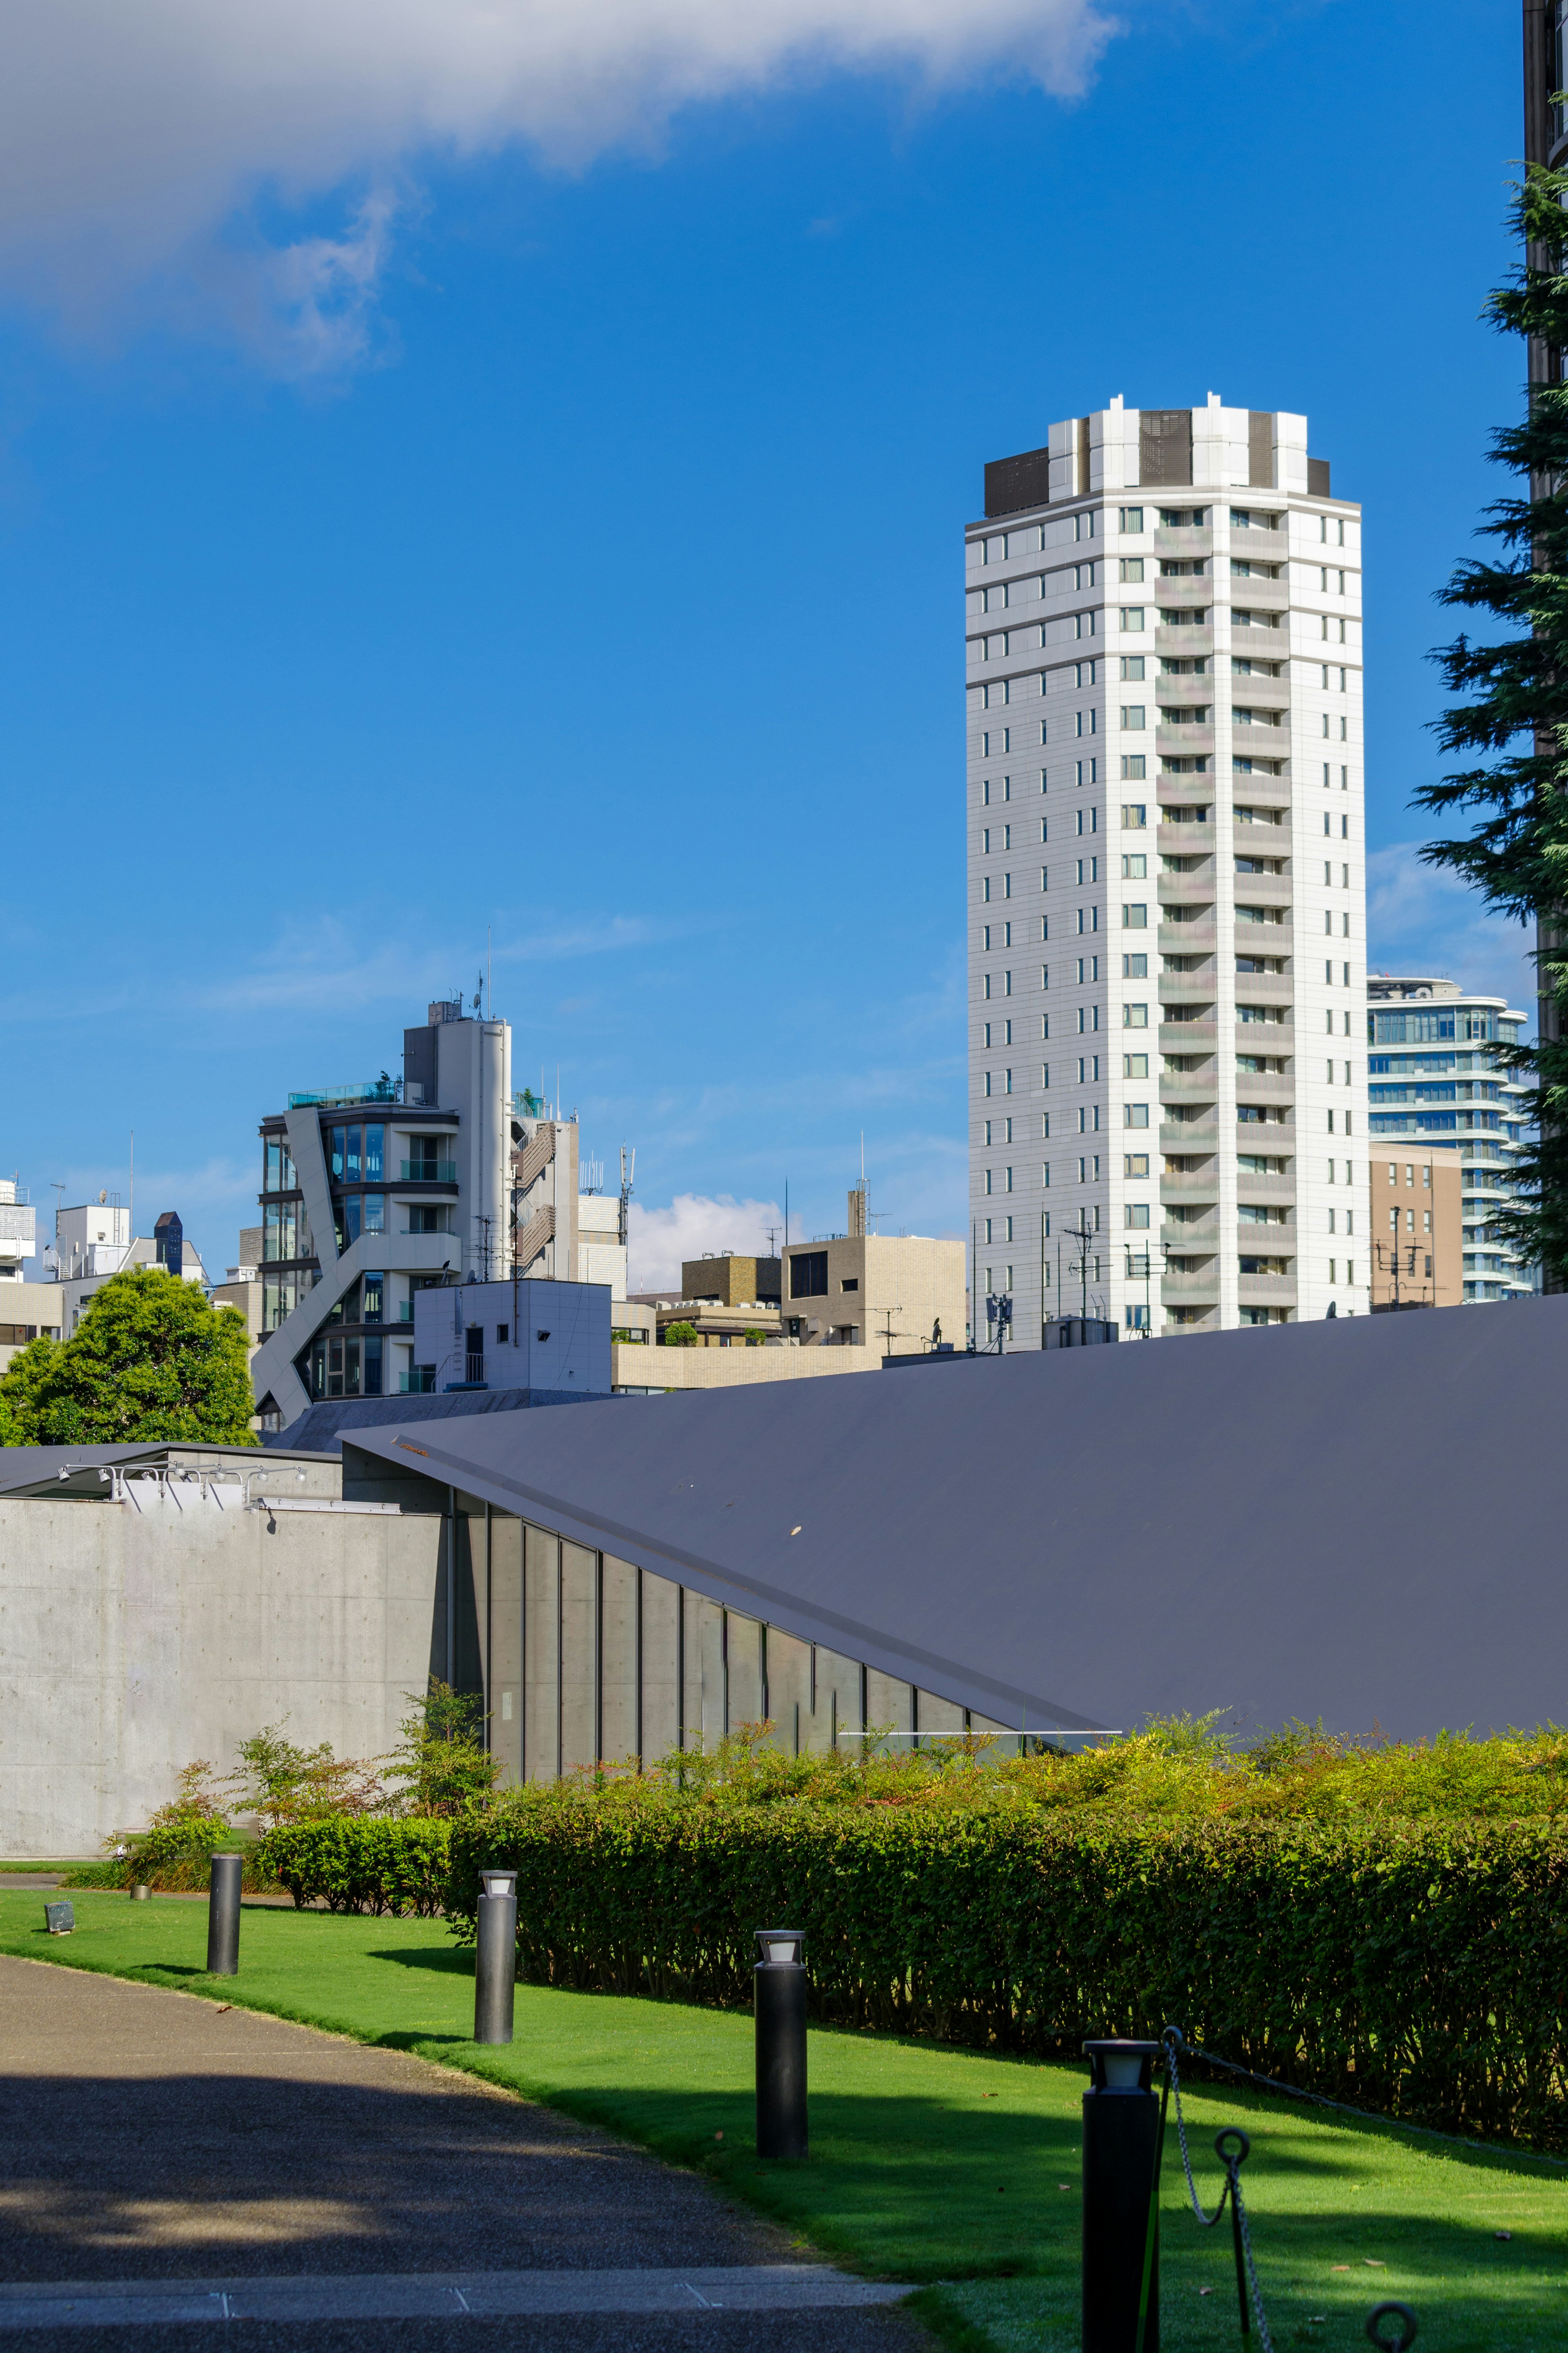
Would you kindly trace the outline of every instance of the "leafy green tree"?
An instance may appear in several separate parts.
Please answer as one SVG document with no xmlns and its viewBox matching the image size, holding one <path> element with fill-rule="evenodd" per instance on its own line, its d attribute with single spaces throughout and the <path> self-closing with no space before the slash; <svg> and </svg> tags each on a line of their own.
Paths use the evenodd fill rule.
<svg viewBox="0 0 1568 2353">
<path fill-rule="evenodd" d="M 402 1723 L 403 1745 L 393 1756 L 393 1776 L 406 1785 L 398 1802 L 404 1810 L 416 1814 L 452 1816 L 490 1800 L 503 1761 L 484 1746 L 484 1702 L 480 1694 L 459 1693 L 433 1676 L 422 1698 L 410 1694 L 415 1712 Z"/>
<path fill-rule="evenodd" d="M 41 1339 L 24 1349 L 0 1381 L 0 1440 L 8 1444 L 83 1444 L 164 1440 L 245 1445 L 258 1442 L 248 1424 L 254 1409 L 245 1320 L 233 1307 L 212 1308 L 196 1286 L 157 1268 L 139 1267 L 111 1278 L 90 1300 L 75 1333 L 62 1344 Z"/>
<path fill-rule="evenodd" d="M 670 1323 L 660 1336 L 662 1344 L 668 1346 L 694 1346 L 699 1345 L 699 1335 L 694 1325 L 688 1321 L 678 1321 Z"/>
<path fill-rule="evenodd" d="M 1559 1037 L 1503 1049 L 1503 1059 L 1532 1082 L 1524 1104 L 1536 1134 L 1518 1159 L 1518 1205 L 1492 1219 L 1526 1256 L 1558 1275 L 1568 1274 L 1568 381 L 1532 384 L 1525 421 L 1494 432 L 1492 457 L 1519 479 L 1519 492 L 1492 505 L 1479 535 L 1495 543 L 1491 559 L 1459 564 L 1441 596 L 1451 607 L 1488 616 L 1505 632 L 1494 642 L 1477 644 L 1462 634 L 1436 656 L 1455 702 L 1435 725 L 1442 748 L 1467 764 L 1417 791 L 1417 805 L 1449 817 L 1461 811 L 1476 819 L 1470 834 L 1426 843 L 1421 855 L 1475 884 L 1490 908 L 1542 929 L 1537 956 L 1540 993 L 1555 1002 Z M 1511 212 L 1521 254 L 1513 273 L 1489 299 L 1486 314 L 1500 330 L 1547 346 L 1559 370 L 1568 343 L 1568 174 L 1531 164 Z"/>
</svg>

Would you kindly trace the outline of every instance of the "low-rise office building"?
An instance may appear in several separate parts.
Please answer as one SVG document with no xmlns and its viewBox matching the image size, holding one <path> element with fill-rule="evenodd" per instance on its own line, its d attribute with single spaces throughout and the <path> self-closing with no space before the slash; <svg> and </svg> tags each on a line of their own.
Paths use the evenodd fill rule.
<svg viewBox="0 0 1568 2353">
<path fill-rule="evenodd" d="M 962 1240 L 910 1236 L 889 1237 L 867 1232 L 865 1189 L 854 1187 L 848 1194 L 848 1231 L 785 1246 L 783 1258 L 781 1313 L 785 1334 L 807 1346 L 865 1347 L 878 1363 L 884 1354 L 915 1354 L 945 1340 L 962 1345 L 965 1335 L 966 1285 L 965 1246 Z"/>
<path fill-rule="evenodd" d="M 1412 1157 L 1381 1153 L 1369 1163 L 1371 1194 L 1367 1230 L 1371 1240 L 1372 1312 L 1458 1304 L 1463 1301 L 1463 1231 L 1460 1166 L 1455 1160 L 1427 1150 Z"/>
</svg>

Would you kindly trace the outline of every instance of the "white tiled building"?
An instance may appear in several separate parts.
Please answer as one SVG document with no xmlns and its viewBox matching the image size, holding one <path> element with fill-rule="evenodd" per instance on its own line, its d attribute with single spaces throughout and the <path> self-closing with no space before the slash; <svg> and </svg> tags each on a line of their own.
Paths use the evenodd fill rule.
<svg viewBox="0 0 1568 2353">
<path fill-rule="evenodd" d="M 1193 411 L 1108 410 L 1051 426 L 1047 447 L 986 468 L 986 518 L 966 529 L 972 1249 L 977 1294 L 1011 1291 L 1014 1347 L 1039 1345 L 1043 1322 L 1080 1306 L 1079 1246 L 1068 1233 L 1088 1220 L 1088 1305 L 1130 1335 L 1365 1313 L 1368 1300 L 1364 862 L 1360 508 L 1331 495 L 1327 462 L 1310 459 L 1304 417 L 1228 408 L 1215 396 Z"/>
</svg>

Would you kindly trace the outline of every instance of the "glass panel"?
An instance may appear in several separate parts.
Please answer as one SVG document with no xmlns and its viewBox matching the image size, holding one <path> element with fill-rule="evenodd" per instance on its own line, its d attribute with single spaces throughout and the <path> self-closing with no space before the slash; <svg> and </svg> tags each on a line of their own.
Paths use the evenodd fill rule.
<svg viewBox="0 0 1568 2353">
<path fill-rule="evenodd" d="M 366 1272 L 363 1280 L 363 1303 L 360 1320 L 366 1324 L 379 1324 L 383 1319 L 383 1304 L 385 1278 L 384 1272 Z"/>
<path fill-rule="evenodd" d="M 279 1203 L 269 1203 L 264 1206 L 263 1261 L 274 1261 L 285 1255 L 279 1245 L 279 1236 L 281 1211 Z"/>
<path fill-rule="evenodd" d="M 379 1233 L 384 1229 L 384 1197 L 379 1193 L 363 1195 L 363 1229 L 366 1233 Z"/>
<path fill-rule="evenodd" d="M 353 1126 L 346 1130 L 346 1163 L 344 1174 L 348 1181 L 358 1181 L 361 1174 L 361 1157 L 362 1132 L 359 1126 Z"/>
<path fill-rule="evenodd" d="M 363 1394 L 368 1397 L 380 1397 L 383 1393 L 383 1344 L 379 1335 L 366 1338 L 363 1344 Z"/>
<path fill-rule="evenodd" d="M 293 1259 L 300 1254 L 297 1245 L 300 1214 L 299 1206 L 291 1201 L 279 1205 L 278 1257 L 284 1260 Z"/>
<path fill-rule="evenodd" d="M 330 1172 L 332 1178 L 342 1181 L 344 1173 L 346 1130 L 341 1126 L 331 1129 Z"/>
<path fill-rule="evenodd" d="M 343 1230 L 350 1245 L 358 1239 L 361 1229 L 362 1208 L 362 1197 L 357 1194 L 345 1197 L 341 1206 Z"/>
<path fill-rule="evenodd" d="M 273 1138 L 267 1138 L 264 1148 L 264 1176 L 263 1190 L 270 1192 L 280 1189 L 281 1153 L 279 1140 Z"/>
<path fill-rule="evenodd" d="M 380 1182 L 384 1175 L 384 1129 L 379 1124 L 365 1126 L 364 1133 L 363 1174 L 366 1181 Z"/>
<path fill-rule="evenodd" d="M 361 1346 L 358 1341 L 349 1341 L 343 1344 L 345 1365 L 343 1395 L 357 1396 L 360 1390 Z"/>
</svg>

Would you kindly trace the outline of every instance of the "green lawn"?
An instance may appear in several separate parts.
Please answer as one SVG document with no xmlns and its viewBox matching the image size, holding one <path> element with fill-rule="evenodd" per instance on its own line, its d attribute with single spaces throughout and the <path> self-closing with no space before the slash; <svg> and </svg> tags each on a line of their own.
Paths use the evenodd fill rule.
<svg viewBox="0 0 1568 2353">
<path fill-rule="evenodd" d="M 238 1978 L 215 1981 L 205 1975 L 205 1908 L 198 1904 L 77 1894 L 78 1932 L 67 1941 L 45 1936 L 40 1894 L 0 1892 L 0 1950 L 227 2000 L 469 2070 L 691 2165 L 816 2244 L 872 2273 L 942 2285 L 936 2319 L 1005 2353 L 1071 2353 L 1077 2343 L 1079 2069 L 978 2056 L 889 2038 L 814 2031 L 810 2047 L 812 2157 L 806 2166 L 762 2167 L 752 2151 L 752 2029 L 748 2016 L 519 1986 L 515 2043 L 487 2051 L 471 2043 L 472 1962 L 438 1925 L 247 1907 Z M 1211 2142 L 1223 2123 L 1243 2121 L 1254 2142 L 1244 2180 L 1276 2344 L 1363 2348 L 1362 2322 L 1372 2303 L 1396 2296 L 1418 2311 L 1423 2353 L 1563 2353 L 1568 2347 L 1568 2175 L 1523 2160 L 1442 2150 L 1370 2126 L 1326 2124 L 1281 2102 L 1203 2090 L 1187 2105 L 1201 2186 L 1211 2203 L 1220 2178 Z M 1163 2181 L 1164 2345 L 1178 2348 L 1235 2346 L 1237 2335 L 1227 2229 L 1202 2233 L 1186 2213 L 1173 2126 Z"/>
</svg>

